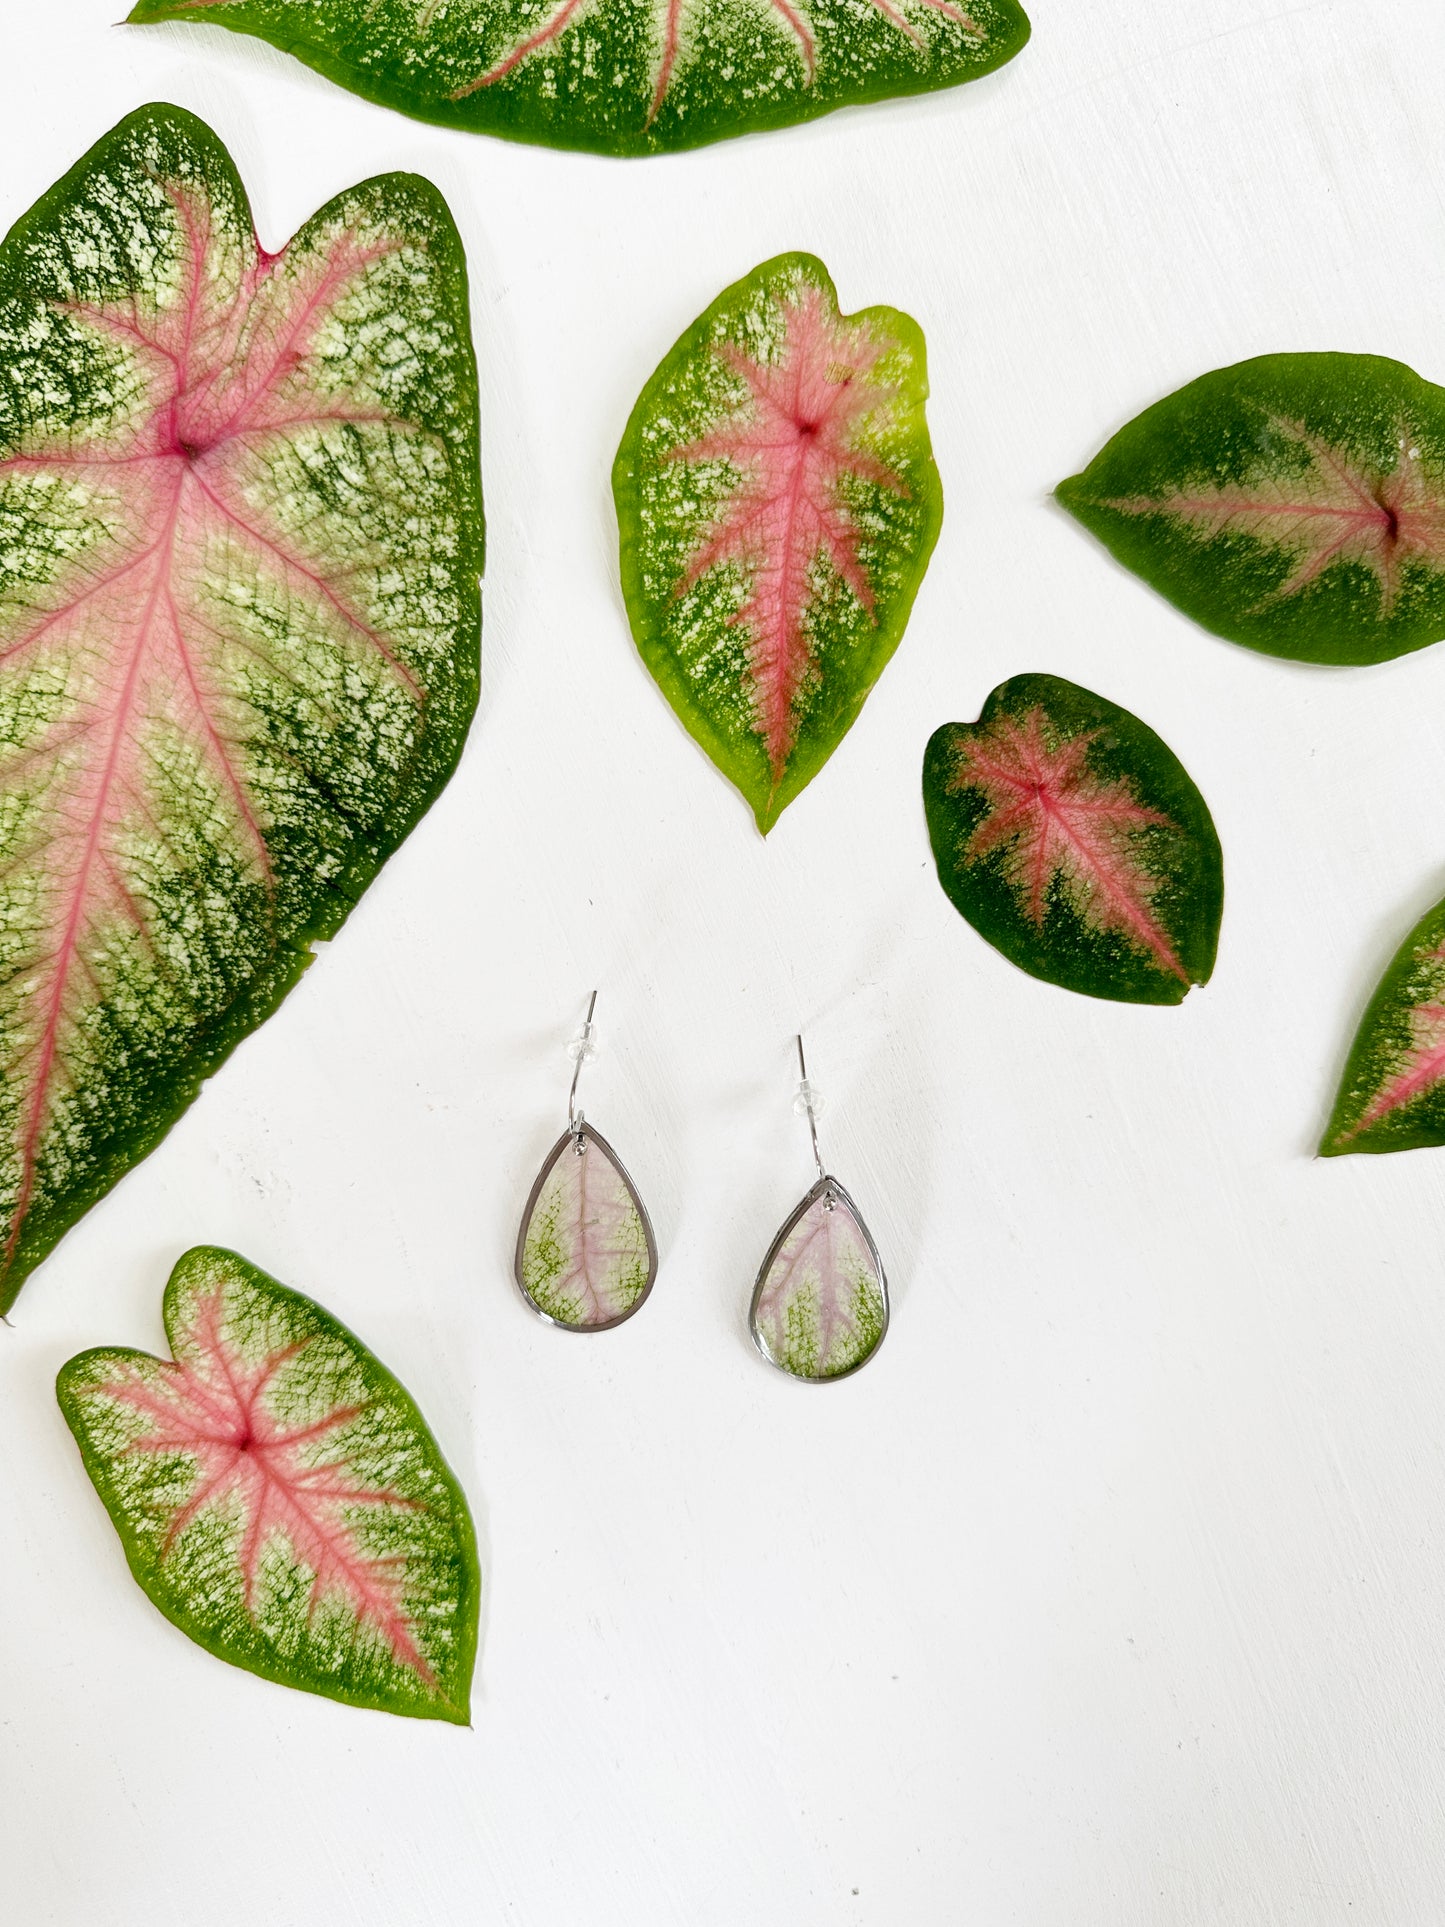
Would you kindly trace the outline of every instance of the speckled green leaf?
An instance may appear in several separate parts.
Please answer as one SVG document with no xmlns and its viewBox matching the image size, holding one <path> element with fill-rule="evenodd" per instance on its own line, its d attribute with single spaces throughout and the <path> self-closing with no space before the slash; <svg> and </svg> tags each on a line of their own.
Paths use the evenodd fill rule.
<svg viewBox="0 0 1445 1927">
<path fill-rule="evenodd" d="M 373 1354 L 323 1309 L 224 1249 L 200 1246 L 180 1259 L 164 1293 L 163 1316 L 172 1362 L 129 1349 L 87 1351 L 61 1368 L 57 1396 L 137 1581 L 162 1613 L 197 1643 L 224 1660 L 268 1679 L 360 1706 L 466 1724 L 476 1644 L 480 1583 L 474 1531 L 463 1495 L 411 1398 Z"/>
<path fill-rule="evenodd" d="M 1445 1144 L 1445 902 L 1432 908 L 1408 937 L 1386 971 L 1362 1019 L 1343 1076 L 1334 1111 L 1319 1150 L 1324 1156 L 1387 1152 Z"/>
<path fill-rule="evenodd" d="M 275 1007 L 447 781 L 477 698 L 481 514 L 474 369 L 460 241 L 436 191 L 412 176 L 385 176 L 338 196 L 276 256 L 259 249 L 241 182 L 214 134 L 180 109 L 151 106 L 125 120 L 15 226 L 0 251 L 0 1307 L 70 1225 L 160 1139 L 234 1045 Z"/>
<path fill-rule="evenodd" d="M 815 257 L 792 253 L 767 262 L 725 291 L 675 345 L 643 391 L 628 424 L 613 470 L 625 598 L 637 648 L 683 723 L 749 803 L 764 834 L 834 752 L 898 644 L 939 530 L 943 500 L 926 424 L 927 371 L 923 337 L 911 318 L 887 307 L 841 317 L 833 282 Z"/>
<path fill-rule="evenodd" d="M 1326 664 L 1376 663 L 1445 637 L 1445 393 L 1398 362 L 1364 355 L 1295 354 L 1261 357 L 1205 376 L 1149 409 L 1117 434 L 1083 473 L 1060 485 L 1058 499 L 1128 567 L 1208 629 L 1263 652 Z"/>
<path fill-rule="evenodd" d="M 184 19 L 258 35 L 360 94 L 423 119 L 512 138 L 622 155 L 662 152 L 807 119 L 843 105 L 956 85 L 1006 63 L 1025 45 L 1030 26 L 1017 0 L 364 0 L 140 0 L 129 18 L 137 23 Z"/>
<path fill-rule="evenodd" d="M 1037 977 L 1095 997 L 1151 1004 L 1176 1004 L 1213 972 L 1223 898 L 1222 855 L 1209 811 L 1186 771 L 1152 729 L 1118 706 L 1059 677 L 1035 674 L 1016 677 L 993 690 L 977 723 L 942 725 L 928 742 L 923 771 L 924 804 L 941 884 L 959 912 L 1011 961 Z"/>
</svg>

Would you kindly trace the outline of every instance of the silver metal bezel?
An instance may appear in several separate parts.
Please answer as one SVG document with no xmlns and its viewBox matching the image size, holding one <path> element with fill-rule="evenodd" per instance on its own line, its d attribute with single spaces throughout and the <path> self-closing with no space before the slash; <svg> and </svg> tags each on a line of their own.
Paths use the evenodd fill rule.
<svg viewBox="0 0 1445 1927">
<path fill-rule="evenodd" d="M 520 1222 L 514 1256 L 513 1278 L 527 1306 L 540 1320 L 560 1331 L 589 1336 L 611 1330 L 633 1318 L 647 1301 L 656 1281 L 659 1265 L 656 1242 L 651 1219 L 633 1179 L 607 1139 L 578 1112 L 576 1125 L 569 1124 L 545 1158 L 528 1196 Z M 647 1283 L 632 1306 L 618 1316 L 601 1324 L 573 1324 L 558 1318 L 541 1307 L 529 1293 L 523 1280 L 523 1259 L 527 1232 L 542 1188 L 559 1158 L 570 1150 L 575 1156 L 577 1143 L 594 1144 L 602 1150 L 621 1177 L 639 1215 L 644 1231 L 648 1260 Z"/>
<path fill-rule="evenodd" d="M 879 1251 L 870 1229 L 849 1192 L 832 1175 L 824 1173 L 785 1220 L 769 1247 L 757 1274 L 749 1309 L 749 1329 L 755 1348 L 768 1365 L 794 1383 L 819 1386 L 841 1382 L 856 1374 L 875 1358 L 887 1335 L 891 1316 L 891 1304 L 887 1278 Z M 875 1264 L 883 1303 L 883 1322 L 877 1339 L 869 1351 L 845 1371 L 818 1378 L 807 1377 L 793 1372 L 770 1355 L 760 1335 L 757 1322 L 758 1308 L 768 1274 L 779 1252 L 798 1223 L 816 1202 L 828 1195 L 849 1211 Z"/>
</svg>

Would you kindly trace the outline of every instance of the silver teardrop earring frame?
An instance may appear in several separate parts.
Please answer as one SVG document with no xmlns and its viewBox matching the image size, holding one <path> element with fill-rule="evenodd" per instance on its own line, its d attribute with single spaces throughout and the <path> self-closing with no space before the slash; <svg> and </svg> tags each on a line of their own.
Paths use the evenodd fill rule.
<svg viewBox="0 0 1445 1927">
<path fill-rule="evenodd" d="M 807 1116 L 818 1179 L 782 1224 L 760 1267 L 750 1303 L 749 1324 L 754 1343 L 768 1364 L 803 1383 L 834 1383 L 856 1373 L 874 1356 L 885 1338 L 891 1314 L 887 1279 L 877 1245 L 852 1196 L 823 1165 L 817 1139 L 818 1096 L 808 1078 L 802 1038 L 798 1036 L 799 1107 Z"/>
</svg>

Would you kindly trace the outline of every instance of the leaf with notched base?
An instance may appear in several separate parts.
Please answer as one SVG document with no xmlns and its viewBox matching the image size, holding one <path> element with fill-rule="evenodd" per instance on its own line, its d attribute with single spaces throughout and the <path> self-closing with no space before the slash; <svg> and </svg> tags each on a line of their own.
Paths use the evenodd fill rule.
<svg viewBox="0 0 1445 1927">
<path fill-rule="evenodd" d="M 155 105 L 124 120 L 21 220 L 0 249 L 0 907 L 0 1310 L 69 1226 L 158 1142 L 231 1048 L 273 1010 L 449 778 L 477 700 L 482 525 L 473 358 L 460 239 L 436 191 L 413 176 L 386 176 L 343 193 L 276 255 L 259 248 L 240 179 L 215 135 L 182 110 Z"/>
<path fill-rule="evenodd" d="M 1157 735 L 1129 712 L 1059 677 L 1025 674 L 994 689 L 977 724 L 944 724 L 930 739 L 924 760 L 924 801 L 940 882 L 955 906 L 1004 956 L 1037 977 L 1086 994 L 1123 1001 L 1173 1005 L 1212 974 L 1223 898 L 1222 858 L 1209 810 L 1184 769 Z"/>
<path fill-rule="evenodd" d="M 1365 355 L 1295 354 L 1264 357 L 1206 375 L 1150 408 L 1119 432 L 1082 474 L 1060 484 L 1057 497 L 1123 563 L 1206 628 L 1260 651 L 1323 664 L 1374 664 L 1445 637 L 1445 392 L 1398 362 Z"/>
<path fill-rule="evenodd" d="M 924 414 L 927 382 L 924 340 L 912 319 L 886 307 L 842 317 L 832 281 L 815 257 L 795 253 L 771 260 L 725 291 L 674 346 L 642 393 L 628 424 L 613 470 L 624 594 L 638 649 L 684 725 L 747 799 L 764 834 L 832 754 L 897 646 L 940 528 L 943 501 Z"/>
<path fill-rule="evenodd" d="M 1323 1156 L 1386 1152 L 1445 1144 L 1445 902 L 1434 906 L 1412 931 L 1388 967 L 1362 1019 L 1343 1076 L 1334 1111 L 1319 1150 Z"/>
<path fill-rule="evenodd" d="M 622 155 L 663 152 L 811 118 L 843 105 L 957 85 L 1011 61 L 1029 38 L 1029 23 L 1017 0 L 646 0 L 336 0 L 138 0 L 131 22 L 190 21 L 256 34 L 361 95 L 423 119 L 511 138 Z"/>
<path fill-rule="evenodd" d="M 465 1500 L 409 1395 L 362 1344 L 318 1306 L 226 1250 L 200 1246 L 180 1259 L 165 1290 L 163 1313 L 173 1363 L 133 1350 L 93 1350 L 71 1360 L 58 1375 L 58 1399 L 139 1584 L 166 1617 L 217 1657 L 277 1682 L 361 1706 L 466 1724 L 476 1644 L 480 1584 L 474 1533 Z"/>
</svg>

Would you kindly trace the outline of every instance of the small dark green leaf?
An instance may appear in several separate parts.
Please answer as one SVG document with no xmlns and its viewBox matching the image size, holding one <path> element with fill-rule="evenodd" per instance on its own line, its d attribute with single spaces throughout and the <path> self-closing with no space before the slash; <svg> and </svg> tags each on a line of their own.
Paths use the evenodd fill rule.
<svg viewBox="0 0 1445 1927">
<path fill-rule="evenodd" d="M 1142 1003 L 1175 1004 L 1213 972 L 1223 895 L 1222 858 L 1209 810 L 1183 767 L 1156 734 L 1129 712 L 1061 678 L 1036 674 L 1015 677 L 992 692 L 977 723 L 943 725 L 930 739 L 924 759 L 924 802 L 940 881 L 956 908 L 1007 958 L 1037 977 L 1092 996 Z"/>
</svg>

